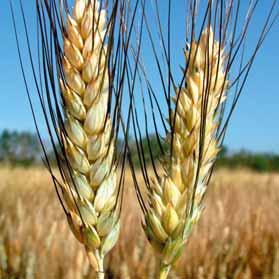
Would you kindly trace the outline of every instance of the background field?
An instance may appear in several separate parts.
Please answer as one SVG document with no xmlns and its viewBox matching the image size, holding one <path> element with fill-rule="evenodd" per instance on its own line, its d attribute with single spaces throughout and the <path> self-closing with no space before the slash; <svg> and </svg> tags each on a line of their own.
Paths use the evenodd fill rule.
<svg viewBox="0 0 279 279">
<path fill-rule="evenodd" d="M 222 169 L 215 172 L 207 198 L 205 212 L 193 233 L 188 243 L 183 256 L 169 278 L 204 278 L 275 279 L 279 279 L 279 174 L 263 173 L 259 174 L 248 170 L 229 170 Z M 30 169 L 2 167 L 0 173 L 0 278 L 41 279 L 63 279 L 95 278 L 89 267 L 82 246 L 78 244 L 72 235 L 67 225 L 47 172 L 43 169 L 34 167 Z M 120 241 L 108 258 L 106 264 L 108 278 L 135 279 L 153 278 L 156 268 L 153 253 L 145 239 L 140 225 L 141 215 L 135 198 L 129 174 L 126 181 L 125 204 L 122 214 L 123 222 Z"/>
</svg>

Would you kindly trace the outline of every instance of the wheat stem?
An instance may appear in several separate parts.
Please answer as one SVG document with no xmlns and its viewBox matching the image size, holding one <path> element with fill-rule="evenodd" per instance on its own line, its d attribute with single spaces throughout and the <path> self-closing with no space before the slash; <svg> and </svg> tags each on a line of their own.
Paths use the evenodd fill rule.
<svg viewBox="0 0 279 279">
<path fill-rule="evenodd" d="M 171 268 L 171 265 L 168 265 L 160 264 L 160 267 L 158 279 L 167 279 L 169 273 Z"/>
<path fill-rule="evenodd" d="M 98 267 L 98 271 L 96 272 L 97 274 L 97 279 L 103 279 L 105 278 L 104 263 L 104 257 L 100 256 L 99 252 L 97 251 L 95 251 L 95 255 L 97 260 Z"/>
<path fill-rule="evenodd" d="M 105 277 L 105 273 L 103 272 L 98 272 L 97 275 L 97 279 L 104 279 Z"/>
</svg>

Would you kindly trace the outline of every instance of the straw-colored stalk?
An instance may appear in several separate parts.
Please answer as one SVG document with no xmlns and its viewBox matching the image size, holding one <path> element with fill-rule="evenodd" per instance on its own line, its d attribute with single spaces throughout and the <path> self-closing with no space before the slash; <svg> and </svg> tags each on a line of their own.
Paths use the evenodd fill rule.
<svg viewBox="0 0 279 279">
<path fill-rule="evenodd" d="M 171 161 L 163 163 L 165 171 L 163 175 L 159 180 L 153 179 L 149 199 L 150 206 L 146 215 L 144 229 L 151 244 L 159 254 L 161 262 L 159 279 L 167 278 L 170 269 L 183 251 L 193 224 L 197 222 L 202 210 L 202 200 L 207 186 L 206 179 L 218 153 L 218 142 L 216 138 L 218 107 L 225 99 L 227 84 L 225 78 L 223 49 L 220 49 L 219 43 L 214 40 L 214 35 L 211 28 L 206 28 L 202 34 L 200 42 L 193 41 L 185 54 L 188 67 L 185 78 L 185 86 L 178 89 L 173 103 L 177 104 L 176 118 L 173 110 L 171 121 L 174 125 L 172 146 L 173 150 Z M 200 136 L 202 131 L 205 136 Z"/>
<path fill-rule="evenodd" d="M 104 43 L 106 28 L 106 11 L 100 8 L 98 0 L 76 0 L 73 9 L 73 15 L 67 15 L 67 29 L 64 35 L 63 73 L 65 80 L 61 78 L 60 83 L 64 104 L 65 121 L 64 125 L 66 133 L 63 139 L 70 171 L 65 184 L 62 188 L 62 193 L 68 212 L 68 222 L 75 236 L 86 248 L 91 264 L 98 274 L 98 278 L 104 278 L 104 270 L 103 263 L 105 255 L 112 249 L 118 239 L 120 226 L 116 203 L 117 198 L 117 184 L 116 169 L 113 163 L 115 150 L 115 142 L 112 138 L 112 126 L 110 117 L 107 113 L 109 90 L 109 79 L 107 49 Z"/>
</svg>

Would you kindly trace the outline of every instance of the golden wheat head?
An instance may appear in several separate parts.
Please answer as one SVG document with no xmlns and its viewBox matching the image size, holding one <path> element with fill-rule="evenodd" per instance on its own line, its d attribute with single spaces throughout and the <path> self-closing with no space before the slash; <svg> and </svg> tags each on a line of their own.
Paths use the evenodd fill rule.
<svg viewBox="0 0 279 279">
<path fill-rule="evenodd" d="M 90 254 L 90 261 L 97 272 L 103 273 L 103 258 L 113 247 L 118 239 L 120 226 L 118 215 L 116 211 L 117 192 L 116 169 L 113 163 L 115 148 L 115 143 L 112 137 L 112 128 L 110 116 L 107 115 L 107 109 L 109 90 L 109 76 L 107 64 L 107 50 L 104 41 L 104 37 L 106 30 L 106 12 L 103 8 L 100 12 L 99 1 L 92 1 L 76 0 L 73 10 L 73 16 L 68 15 L 67 23 L 67 30 L 64 35 L 64 45 L 63 72 L 65 76 L 65 82 L 61 81 L 61 89 L 64 101 L 65 125 L 66 135 L 64 140 L 67 157 L 71 169 L 66 185 L 62 192 L 68 209 L 68 220 L 71 228 L 77 239 L 85 245 Z"/>
<path fill-rule="evenodd" d="M 55 159 L 60 175 L 56 177 L 43 139 L 31 95 L 26 82 L 27 93 L 35 123 L 44 154 L 45 162 L 53 180 L 57 194 L 66 215 L 70 228 L 75 236 L 85 247 L 91 264 L 97 273 L 99 278 L 104 278 L 104 258 L 117 242 L 120 230 L 120 214 L 123 191 L 125 159 L 124 146 L 116 152 L 116 142 L 120 131 L 125 132 L 125 125 L 121 116 L 122 94 L 126 63 L 124 50 L 128 47 L 126 33 L 131 27 L 125 24 L 126 32 L 122 27 L 124 17 L 121 13 L 128 15 L 131 10 L 127 11 L 123 1 L 112 1 L 105 5 L 104 1 L 94 0 L 75 0 L 72 8 L 68 7 L 68 1 L 36 1 L 38 30 L 38 74 L 35 68 L 36 63 L 31 49 L 24 10 L 22 11 L 33 74 L 43 117 L 52 146 Z M 116 35 L 119 42 L 114 45 Z M 118 166 L 122 168 L 120 172 L 116 171 Z M 26 72 L 22 66 L 23 77 Z M 21 63 L 21 51 L 18 47 Z M 16 25 L 15 32 L 17 37 Z"/>
<path fill-rule="evenodd" d="M 206 188 L 206 179 L 218 153 L 218 144 L 215 138 L 217 126 L 215 115 L 215 111 L 225 98 L 224 88 L 225 76 L 222 59 L 219 55 L 219 44 L 214 39 L 211 28 L 206 28 L 202 34 L 200 43 L 193 42 L 191 46 L 192 55 L 196 55 L 195 59 L 191 59 L 189 50 L 185 51 L 186 58 L 189 62 L 188 70 L 185 77 L 185 87 L 179 88 L 173 100 L 177 107 L 177 111 L 173 110 L 171 120 L 174 128 L 173 139 L 173 151 L 170 163 L 165 160 L 164 165 L 165 172 L 160 179 L 152 178 L 149 200 L 150 206 L 145 216 L 146 224 L 144 228 L 150 242 L 160 255 L 162 264 L 162 270 L 166 269 L 166 273 L 178 258 L 183 250 L 190 231 L 193 224 L 197 222 L 202 210 L 201 202 Z M 204 129 L 203 150 L 200 149 L 200 131 L 202 123 L 202 114 L 206 119 L 206 125 Z M 203 106 L 204 87 L 208 87 L 208 104 L 205 110 Z M 191 197 L 194 191 L 193 214 L 188 213 L 191 206 Z M 208 41 L 211 46 L 209 50 L 210 56 L 206 58 L 206 53 L 208 49 Z M 195 186 L 197 173 L 199 177 Z M 220 103 L 220 94 L 222 98 Z"/>
<path fill-rule="evenodd" d="M 139 71 L 142 76 L 141 85 L 146 91 L 147 98 L 142 94 L 145 124 L 144 131 L 147 137 L 148 155 L 152 163 L 149 169 L 145 161 L 146 156 L 141 135 L 141 127 L 133 124 L 133 128 L 138 158 L 146 188 L 145 193 L 137 180 L 137 175 L 134 171 L 134 182 L 139 203 L 144 214 L 143 228 L 149 241 L 156 252 L 160 261 L 159 278 L 163 279 L 167 277 L 171 268 L 184 250 L 185 245 L 188 240 L 194 224 L 199 220 L 204 206 L 204 198 L 210 179 L 229 121 L 243 88 L 257 52 L 266 34 L 276 19 L 276 15 L 271 16 L 275 5 L 275 1 L 271 6 L 258 43 L 249 58 L 248 62 L 244 62 L 244 54 L 246 37 L 251 18 L 255 9 L 254 3 L 250 3 L 243 27 L 238 35 L 239 5 L 234 1 L 208 1 L 203 5 L 194 0 L 188 2 L 186 17 L 186 44 L 184 61 L 185 67 L 182 67 L 182 78 L 178 84 L 174 72 L 172 62 L 174 56 L 171 52 L 172 40 L 175 36 L 172 32 L 173 8 L 175 4 L 168 0 L 168 23 L 164 25 L 160 11 L 160 6 L 156 0 L 155 16 L 158 28 L 155 32 L 159 37 L 161 48 L 156 48 L 155 44 L 158 39 L 153 35 L 154 25 L 147 17 L 144 18 L 150 43 L 154 56 L 154 65 L 151 71 L 157 70 L 163 94 L 157 96 L 158 84 L 150 80 L 148 68 L 152 64 L 149 60 L 147 67 L 135 59 L 135 64 L 139 64 Z M 155 140 L 160 151 L 159 160 L 155 160 L 155 153 L 152 149 L 149 118 L 153 118 L 154 128 L 153 145 Z M 235 94 L 231 103 L 226 111 L 227 92 L 233 88 L 235 89 Z M 235 76 L 231 77 L 233 72 L 232 66 L 237 58 L 240 62 Z M 134 107 L 134 115 L 139 110 L 138 103 Z M 129 160 L 133 170 L 133 155 Z M 143 13 L 147 9 L 143 4 Z M 174 33 L 178 30 L 174 24 Z M 159 112 L 156 118 L 155 109 Z M 168 76 L 163 76 L 166 71 Z"/>
</svg>

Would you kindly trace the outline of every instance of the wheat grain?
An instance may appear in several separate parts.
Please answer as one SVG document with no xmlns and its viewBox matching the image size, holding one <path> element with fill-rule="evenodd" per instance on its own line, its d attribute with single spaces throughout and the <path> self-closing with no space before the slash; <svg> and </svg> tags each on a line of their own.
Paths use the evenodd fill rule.
<svg viewBox="0 0 279 279">
<path fill-rule="evenodd" d="M 63 139 L 67 156 L 70 166 L 70 171 L 67 183 L 62 189 L 63 197 L 68 209 L 68 219 L 71 229 L 78 240 L 85 245 L 89 255 L 90 262 L 98 274 L 99 278 L 104 278 L 103 258 L 114 246 L 118 238 L 120 225 L 116 209 L 116 198 L 117 192 L 116 169 L 113 163 L 115 147 L 115 142 L 112 138 L 112 126 L 110 116 L 106 114 L 109 94 L 109 74 L 107 64 L 107 49 L 104 43 L 104 37 L 106 30 L 106 11 L 101 9 L 98 1 L 92 1 L 76 0 L 73 10 L 73 16 L 68 15 L 67 24 L 67 30 L 64 36 L 63 72 L 65 80 L 64 82 L 61 76 L 60 85 L 64 101 L 65 123 L 66 135 Z"/>
<path fill-rule="evenodd" d="M 218 153 L 218 143 L 215 137 L 217 125 L 216 120 L 216 112 L 221 103 L 225 100 L 225 94 L 227 86 L 224 69 L 223 49 L 220 49 L 219 43 L 215 41 L 211 28 L 206 28 L 202 34 L 200 42 L 193 42 L 189 50 L 185 52 L 188 68 L 185 80 L 186 87 L 178 88 L 174 101 L 178 111 L 173 110 L 171 120 L 174 129 L 173 134 L 173 141 L 169 140 L 173 147 L 173 152 L 170 163 L 166 161 L 164 165 L 165 172 L 162 178 L 152 180 L 151 189 L 149 197 L 150 206 L 145 217 L 146 223 L 144 228 L 150 242 L 161 258 L 161 265 L 160 278 L 166 278 L 171 267 L 178 258 L 182 252 L 192 226 L 198 220 L 202 210 L 202 200 L 207 186 L 206 179 Z M 204 105 L 204 98 L 208 98 L 206 107 Z M 205 137 L 199 136 L 202 130 Z M 193 204 L 192 213 L 188 211 Z M 205 122 L 201 121 L 205 115 Z"/>
</svg>

